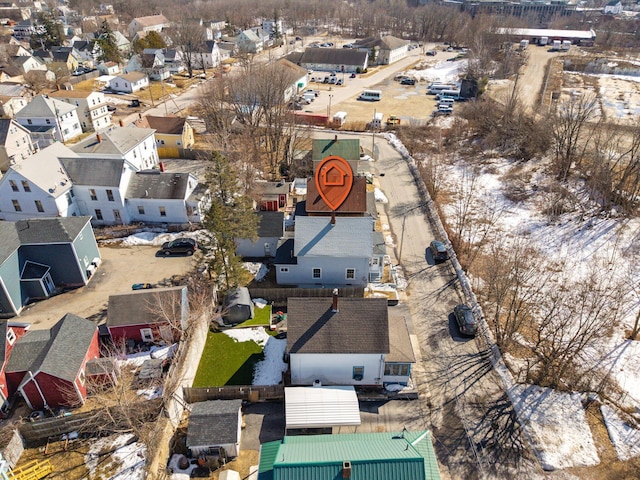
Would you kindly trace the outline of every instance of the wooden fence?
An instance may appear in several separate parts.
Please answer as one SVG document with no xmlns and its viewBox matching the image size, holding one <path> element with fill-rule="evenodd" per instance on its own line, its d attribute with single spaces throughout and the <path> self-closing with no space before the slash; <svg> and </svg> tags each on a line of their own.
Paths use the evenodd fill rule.
<svg viewBox="0 0 640 480">
<path fill-rule="evenodd" d="M 273 386 L 230 386 L 202 388 L 183 388 L 185 402 L 194 403 L 210 400 L 227 399 L 240 399 L 254 402 L 259 401 L 282 401 L 284 398 L 284 386 L 279 385 Z"/>
<path fill-rule="evenodd" d="M 30 423 L 24 423 L 19 426 L 19 430 L 26 443 L 38 443 L 52 437 L 60 436 L 66 433 L 79 430 L 86 424 L 88 419 L 93 415 L 89 412 L 85 413 L 73 414 L 68 416 L 45 419 Z"/>
<path fill-rule="evenodd" d="M 285 304 L 288 298 L 300 297 L 307 298 L 305 297 L 323 298 L 332 296 L 333 288 L 249 288 L 251 298 L 262 298 L 270 302 L 278 304 Z M 364 298 L 364 287 L 342 287 L 338 289 L 340 297 L 345 298 Z"/>
</svg>

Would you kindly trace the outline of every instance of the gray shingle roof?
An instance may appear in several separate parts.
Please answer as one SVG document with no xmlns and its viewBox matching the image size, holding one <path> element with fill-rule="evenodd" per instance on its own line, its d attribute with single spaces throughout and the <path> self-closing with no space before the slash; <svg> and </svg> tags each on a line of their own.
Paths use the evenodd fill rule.
<svg viewBox="0 0 640 480">
<path fill-rule="evenodd" d="M 302 56 L 299 61 L 300 64 L 331 64 L 335 65 L 340 64 L 344 65 L 359 66 L 363 65 L 369 53 L 351 49 L 321 48 L 306 48 Z"/>
<path fill-rule="evenodd" d="M 108 186 L 119 187 L 125 161 L 121 159 L 102 159 L 98 161 L 94 159 L 78 158 L 61 158 L 60 161 L 66 170 L 74 185 Z"/>
<path fill-rule="evenodd" d="M 154 170 L 137 172 L 131 179 L 127 191 L 126 198 L 132 199 L 137 198 L 168 199 L 186 199 L 190 179 L 195 182 L 188 173 L 171 173 Z"/>
<path fill-rule="evenodd" d="M 100 134 L 101 142 L 97 142 L 97 135 L 91 136 L 80 142 L 72 146 L 72 150 L 80 155 L 84 154 L 97 155 L 124 155 L 130 151 L 155 132 L 151 129 L 131 127 L 117 127 Z"/>
<path fill-rule="evenodd" d="M 16 118 L 44 118 L 59 117 L 65 114 L 75 111 L 78 107 L 65 102 L 40 95 L 31 100 L 26 106 L 16 113 Z"/>
<path fill-rule="evenodd" d="M 149 324 L 164 321 L 166 321 L 158 315 L 157 309 L 153 307 L 159 301 L 158 296 L 162 296 L 171 299 L 171 305 L 179 305 L 183 294 L 187 287 L 185 286 L 176 286 L 178 287 L 157 288 L 146 290 L 133 291 L 121 294 L 110 295 L 108 300 L 107 321 L 107 327 L 118 326 Z"/>
<path fill-rule="evenodd" d="M 364 353 L 390 353 L 387 302 L 387 298 L 338 298 L 338 312 L 332 311 L 332 298 L 289 298 L 287 305 L 287 353 L 341 353 L 345 354 Z"/>
<path fill-rule="evenodd" d="M 20 247 L 20 241 L 13 222 L 1 221 L 0 224 L 0 265 Z"/>
<path fill-rule="evenodd" d="M 200 402 L 193 404 L 189 419 L 187 435 L 187 447 L 210 446 L 217 446 L 236 443 L 238 438 L 238 426 L 239 422 L 238 415 L 243 401 L 236 399 L 234 400 L 219 400 Z"/>
<path fill-rule="evenodd" d="M 15 222 L 15 229 L 17 232 L 19 240 L 22 245 L 29 244 L 68 243 L 72 242 L 90 220 L 91 217 L 85 216 L 48 218 L 21 220 Z"/>
<path fill-rule="evenodd" d="M 258 218 L 258 237 L 264 238 L 267 237 L 282 237 L 284 233 L 284 212 L 261 211 L 257 212 Z"/>
<path fill-rule="evenodd" d="M 372 253 L 373 220 L 369 217 L 337 217 L 333 226 L 331 222 L 331 216 L 317 217 L 302 216 L 295 219 L 295 238 L 294 253 L 295 257 L 302 256 L 356 257 L 370 257 Z"/>
<path fill-rule="evenodd" d="M 68 313 L 49 330 L 37 330 L 31 331 L 17 341 L 12 350 L 10 358 L 7 364 L 7 372 L 22 372 L 31 371 L 34 375 L 39 371 L 69 381 L 74 381 L 82 366 L 85 357 L 93 339 L 97 332 L 97 328 L 93 322 L 72 314 Z"/>
<path fill-rule="evenodd" d="M 12 120 L 10 119 L 0 119 L 0 145 L 4 145 L 6 141 L 6 139 Z"/>
</svg>

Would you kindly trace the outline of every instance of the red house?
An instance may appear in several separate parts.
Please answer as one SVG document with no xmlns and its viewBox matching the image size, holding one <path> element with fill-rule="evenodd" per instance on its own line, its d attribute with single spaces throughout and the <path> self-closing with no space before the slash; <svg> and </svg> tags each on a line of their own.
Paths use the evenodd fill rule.
<svg viewBox="0 0 640 480">
<path fill-rule="evenodd" d="M 29 324 L 14 322 L 1 322 L 0 327 L 0 409 L 4 411 L 7 406 L 10 394 L 6 379 L 6 366 L 12 349 L 15 344 L 28 330 L 30 326 Z"/>
<path fill-rule="evenodd" d="M 25 400 L 30 408 L 35 410 L 55 408 L 61 406 L 76 406 L 84 403 L 86 396 L 85 366 L 88 360 L 99 357 L 98 329 L 93 322 L 72 314 L 67 314 L 49 330 L 32 330 L 16 341 L 6 366 L 6 378 L 10 393 L 18 392 Z"/>
<path fill-rule="evenodd" d="M 109 296 L 106 324 L 114 344 L 117 346 L 129 340 L 139 343 L 154 343 L 158 342 L 171 343 L 178 340 L 180 329 L 185 329 L 189 313 L 189 309 L 186 286 L 171 287 L 134 291 L 122 294 L 113 295 Z"/>
</svg>

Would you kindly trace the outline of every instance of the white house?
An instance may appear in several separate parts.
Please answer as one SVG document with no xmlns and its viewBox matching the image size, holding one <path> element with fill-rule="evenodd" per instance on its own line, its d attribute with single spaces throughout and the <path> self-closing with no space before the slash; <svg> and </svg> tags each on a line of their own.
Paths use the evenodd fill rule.
<svg viewBox="0 0 640 480">
<path fill-rule="evenodd" d="M 9 166 L 15 165 L 33 154 L 35 150 L 29 131 L 12 119 L 9 118 L 5 119 L 0 119 L 0 171 L 5 172 Z"/>
<path fill-rule="evenodd" d="M 284 234 L 285 229 L 284 224 L 284 212 L 272 211 L 261 211 L 255 213 L 258 217 L 258 224 L 257 239 L 236 239 L 236 254 L 243 257 L 252 258 L 275 257 L 278 245 Z"/>
<path fill-rule="evenodd" d="M 238 48 L 241 52 L 254 53 L 256 54 L 261 52 L 263 50 L 264 44 L 261 38 L 260 39 L 253 30 L 249 29 L 240 33 L 236 39 L 236 44 Z"/>
<path fill-rule="evenodd" d="M 78 107 L 78 116 L 80 120 L 83 132 L 95 131 L 99 131 L 111 126 L 111 113 L 108 109 L 103 92 L 94 92 L 75 90 L 60 90 L 49 94 L 49 97 L 57 99 Z"/>
<path fill-rule="evenodd" d="M 146 74 L 138 72 L 130 72 L 132 73 L 123 74 L 116 76 L 109 80 L 109 89 L 118 92 L 133 93 L 138 91 L 142 88 L 148 87 L 149 83 L 149 79 Z"/>
<path fill-rule="evenodd" d="M 388 35 L 381 37 L 371 37 L 358 41 L 353 44 L 353 48 L 370 54 L 370 63 L 380 65 L 388 65 L 394 63 L 408 55 L 408 45 L 411 42 Z"/>
<path fill-rule="evenodd" d="M 198 183 L 197 177 L 190 173 L 178 173 L 162 172 L 158 170 L 139 171 L 132 176 L 126 192 L 128 214 L 132 222 L 157 223 L 197 223 L 201 221 L 209 204 L 209 197 L 207 189 Z"/>
<path fill-rule="evenodd" d="M 603 14 L 617 15 L 620 15 L 623 11 L 623 6 L 620 0 L 611 0 L 605 5 Z"/>
<path fill-rule="evenodd" d="M 169 20 L 162 14 L 154 15 L 134 18 L 129 24 L 128 28 L 130 36 L 132 37 L 141 32 L 152 32 L 150 31 L 161 32 L 164 28 L 168 28 L 170 24 Z"/>
<path fill-rule="evenodd" d="M 84 139 L 71 147 L 74 152 L 79 156 L 87 158 L 100 159 L 109 158 L 126 160 L 136 171 L 148 169 L 155 167 L 159 161 L 154 135 L 154 130 L 134 127 L 114 127 L 109 130 Z"/>
<path fill-rule="evenodd" d="M 118 64 L 114 62 L 108 62 L 104 63 L 97 64 L 97 68 L 101 75 L 116 75 L 120 72 L 120 68 Z"/>
<path fill-rule="evenodd" d="M 135 173 L 135 168 L 123 159 L 104 158 L 100 159 L 82 157 L 61 158 L 60 161 L 72 182 L 74 196 L 80 215 L 92 216 L 92 225 L 103 225 L 126 224 L 131 223 L 127 212 L 125 194 L 130 179 Z"/>
<path fill-rule="evenodd" d="M 368 283 L 370 266 L 373 250 L 374 220 L 370 217 L 338 217 L 333 220 L 327 216 L 296 216 L 294 239 L 288 239 L 279 246 L 274 263 L 276 267 L 276 280 L 279 285 L 295 285 L 302 287 L 364 286 Z"/>
<path fill-rule="evenodd" d="M 287 304 L 288 327 L 286 352 L 289 357 L 291 385 L 351 385 L 380 387 L 390 383 L 407 384 L 415 358 L 404 318 L 390 323 L 386 298 L 339 298 L 336 290 L 331 298 L 289 298 Z"/>
<path fill-rule="evenodd" d="M 72 190 L 72 182 L 58 159 L 62 156 L 72 158 L 76 154 L 62 143 L 56 142 L 9 168 L 5 175 L 0 180 L 0 220 L 14 221 L 23 219 L 43 217 L 65 217 L 79 214 Z"/>
<path fill-rule="evenodd" d="M 210 40 L 205 41 L 200 53 L 196 54 L 196 65 L 200 68 L 214 68 L 220 65 L 221 59 L 220 52 L 216 41 Z"/>
<path fill-rule="evenodd" d="M 62 101 L 40 95 L 31 100 L 31 102 L 15 114 L 16 121 L 32 132 L 36 132 L 45 128 L 53 128 L 54 136 L 57 141 L 65 142 L 82 134 L 82 131 L 77 113 L 77 107 Z"/>
<path fill-rule="evenodd" d="M 17 112 L 23 108 L 28 104 L 28 99 L 22 96 L 18 96 L 4 95 L 0 94 L 0 113 L 2 117 L 9 118 L 14 118 L 16 112 Z"/>
</svg>

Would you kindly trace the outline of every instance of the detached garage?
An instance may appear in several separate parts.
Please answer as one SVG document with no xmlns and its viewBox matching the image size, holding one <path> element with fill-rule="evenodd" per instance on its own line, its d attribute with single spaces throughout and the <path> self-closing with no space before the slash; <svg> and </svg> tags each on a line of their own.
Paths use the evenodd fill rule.
<svg viewBox="0 0 640 480">
<path fill-rule="evenodd" d="M 359 426 L 361 422 L 359 406 L 357 395 L 353 386 L 322 386 L 318 385 L 310 387 L 285 387 L 285 432 L 296 429 L 320 429 L 345 426 Z"/>
</svg>

